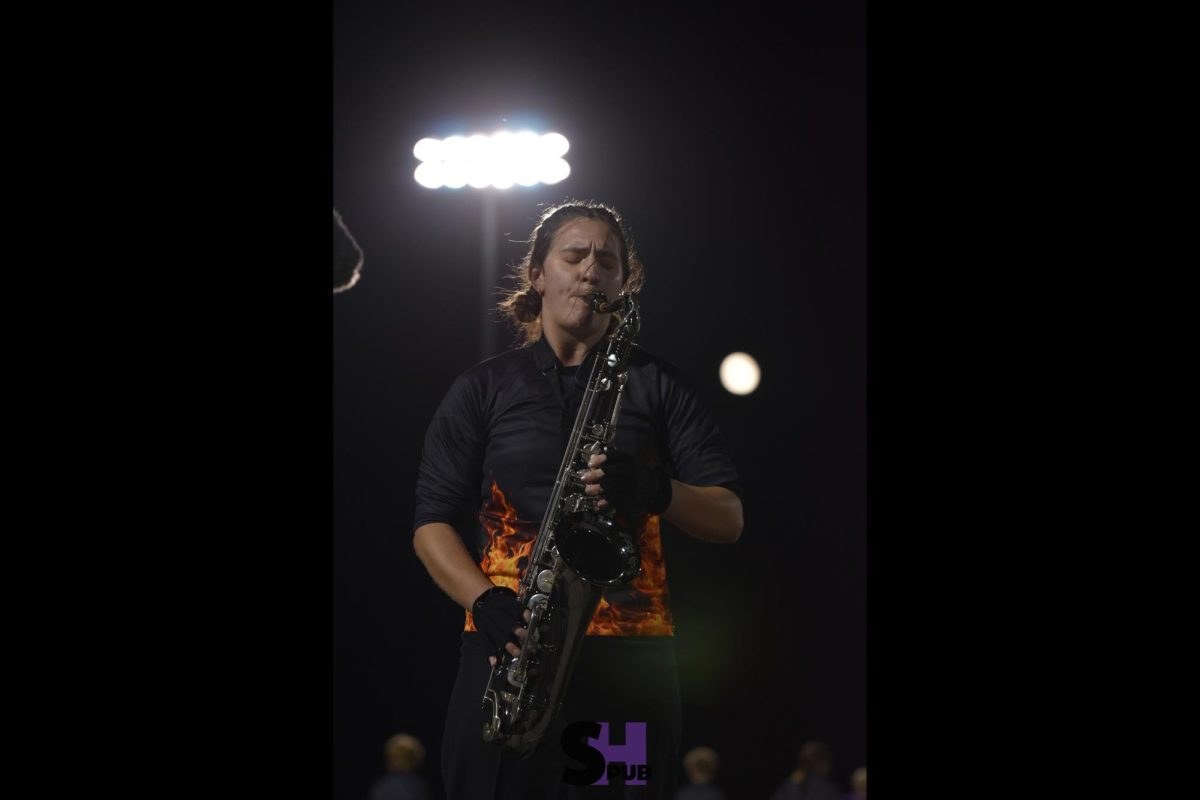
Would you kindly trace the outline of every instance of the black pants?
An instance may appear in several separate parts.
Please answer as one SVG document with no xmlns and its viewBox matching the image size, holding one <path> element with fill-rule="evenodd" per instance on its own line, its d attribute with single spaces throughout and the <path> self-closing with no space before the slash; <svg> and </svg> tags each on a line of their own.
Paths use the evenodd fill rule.
<svg viewBox="0 0 1200 800">
<path fill-rule="evenodd" d="M 639 800 L 672 800 L 675 791 L 681 733 L 681 718 L 677 668 L 673 637 L 586 636 L 562 709 L 549 732 L 532 755 L 524 759 L 482 739 L 483 712 L 480 705 L 490 672 L 487 649 L 478 633 L 464 631 L 459 669 L 450 702 L 442 750 L 442 769 L 448 800 L 591 800 L 595 798 L 635 798 Z M 623 786 L 620 777 L 606 785 L 573 786 L 562 781 L 564 768 L 584 766 L 573 759 L 568 761 L 561 744 L 562 729 L 578 719 L 610 724 L 610 740 L 618 741 L 611 729 L 623 730 L 625 722 L 646 722 L 649 778 L 644 786 Z"/>
</svg>

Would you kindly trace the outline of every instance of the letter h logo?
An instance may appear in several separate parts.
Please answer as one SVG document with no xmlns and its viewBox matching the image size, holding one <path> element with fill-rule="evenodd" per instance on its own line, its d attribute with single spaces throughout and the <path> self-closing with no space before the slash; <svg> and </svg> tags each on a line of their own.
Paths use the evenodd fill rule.
<svg viewBox="0 0 1200 800">
<path fill-rule="evenodd" d="M 588 738 L 594 748 L 603 754 L 607 763 L 620 762 L 626 765 L 647 765 L 647 722 L 626 722 L 624 726 L 625 738 L 625 745 L 614 745 L 609 743 L 610 726 L 608 722 L 601 722 L 599 735 L 596 739 Z M 625 781 L 626 786 L 646 785 L 646 780 L 634 777 Z M 595 785 L 608 785 L 608 773 L 596 781 Z"/>
</svg>

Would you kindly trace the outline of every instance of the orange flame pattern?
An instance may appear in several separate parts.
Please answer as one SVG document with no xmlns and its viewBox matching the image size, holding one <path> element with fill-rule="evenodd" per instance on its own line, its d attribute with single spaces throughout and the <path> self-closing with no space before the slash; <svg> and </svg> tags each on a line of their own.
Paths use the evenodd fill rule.
<svg viewBox="0 0 1200 800">
<path fill-rule="evenodd" d="M 639 535 L 639 544 L 642 560 L 642 571 L 628 586 L 607 595 L 601 601 L 587 631 L 588 635 L 636 636 L 674 636 L 673 619 L 670 608 L 665 565 L 661 543 L 659 516 L 646 517 Z"/>
<path fill-rule="evenodd" d="M 674 636 L 660 532 L 659 516 L 644 518 L 639 537 L 643 570 L 629 585 L 609 592 L 601 602 L 587 629 L 587 635 L 612 636 Z M 519 520 L 516 510 L 507 500 L 494 480 L 490 499 L 480 511 L 479 519 L 489 539 L 479 567 L 494 584 L 517 590 L 520 578 L 528 562 L 536 535 L 536 523 Z M 465 631 L 476 631 L 471 612 L 466 611 Z"/>
<path fill-rule="evenodd" d="M 519 520 L 516 510 L 507 500 L 494 479 L 490 498 L 480 510 L 479 520 L 487 534 L 488 540 L 479 566 L 483 573 L 495 584 L 517 591 L 521 574 L 528 562 L 536 536 L 535 523 Z M 476 631 L 471 612 L 466 610 L 465 631 Z"/>
</svg>

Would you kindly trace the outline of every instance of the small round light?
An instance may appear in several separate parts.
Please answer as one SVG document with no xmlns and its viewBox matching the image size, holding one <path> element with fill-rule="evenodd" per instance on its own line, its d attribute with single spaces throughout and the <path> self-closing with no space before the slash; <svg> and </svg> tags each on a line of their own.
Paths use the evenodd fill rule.
<svg viewBox="0 0 1200 800">
<path fill-rule="evenodd" d="M 748 354 L 741 352 L 735 352 L 728 355 L 722 362 L 719 369 L 720 380 L 725 389 L 734 395 L 746 395 L 752 393 L 759 385 L 761 374 L 757 361 Z"/>
</svg>

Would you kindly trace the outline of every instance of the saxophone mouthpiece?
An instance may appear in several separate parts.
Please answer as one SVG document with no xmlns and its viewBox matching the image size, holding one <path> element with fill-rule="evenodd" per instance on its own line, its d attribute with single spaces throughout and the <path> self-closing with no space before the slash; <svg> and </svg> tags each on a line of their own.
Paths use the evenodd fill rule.
<svg viewBox="0 0 1200 800">
<path fill-rule="evenodd" d="M 625 295 L 620 295 L 615 301 L 610 301 L 605 293 L 599 289 L 595 289 L 588 295 L 592 310 L 596 313 L 610 313 L 621 310 L 625 303 Z"/>
</svg>

